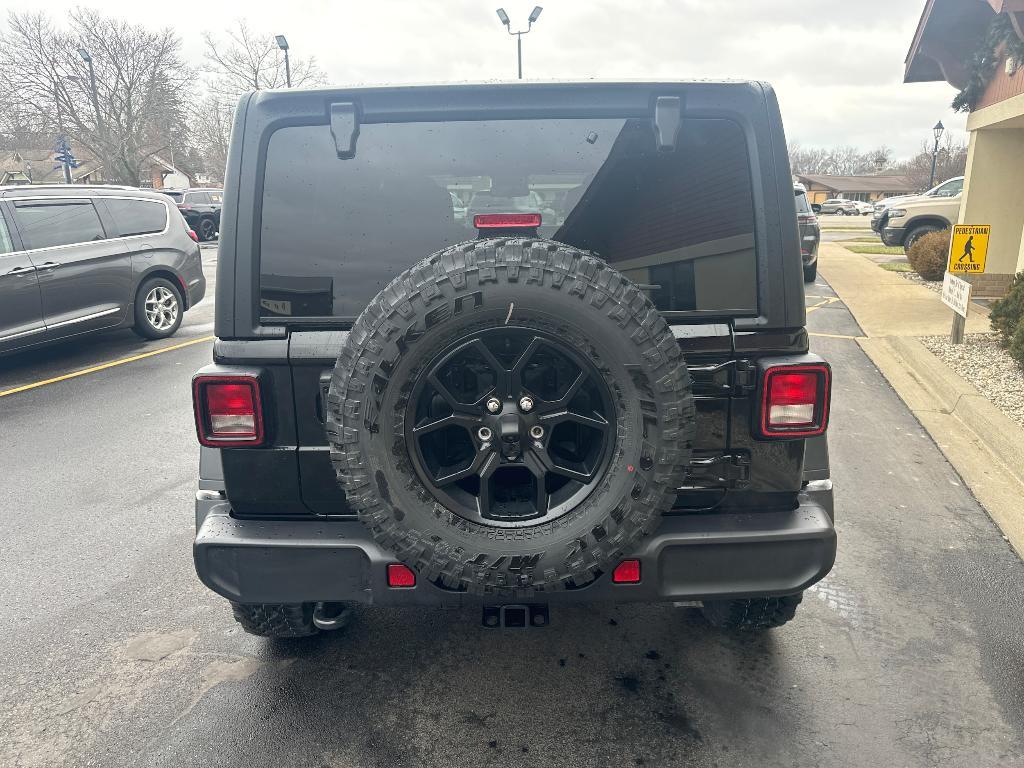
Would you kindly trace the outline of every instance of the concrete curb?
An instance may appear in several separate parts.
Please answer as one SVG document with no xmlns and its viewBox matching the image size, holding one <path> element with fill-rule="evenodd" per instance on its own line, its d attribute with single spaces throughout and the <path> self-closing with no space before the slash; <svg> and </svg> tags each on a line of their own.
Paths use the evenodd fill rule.
<svg viewBox="0 0 1024 768">
<path fill-rule="evenodd" d="M 948 367 L 914 338 L 889 336 L 858 339 L 861 347 L 925 428 L 1020 556 L 1024 559 L 1024 430 L 1009 419 L 971 385 Z"/>
</svg>

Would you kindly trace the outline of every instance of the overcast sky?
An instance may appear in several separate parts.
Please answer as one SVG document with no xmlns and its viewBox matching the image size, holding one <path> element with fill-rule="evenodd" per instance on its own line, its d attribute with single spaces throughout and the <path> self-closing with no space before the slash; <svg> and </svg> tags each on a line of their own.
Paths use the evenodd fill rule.
<svg viewBox="0 0 1024 768">
<path fill-rule="evenodd" d="M 545 10 L 533 31 L 524 38 L 524 76 L 528 78 L 590 79 L 625 78 L 675 79 L 728 77 L 768 80 L 778 91 L 789 141 L 808 146 L 856 145 L 866 150 L 885 143 L 901 158 L 915 153 L 939 119 L 963 141 L 966 118 L 948 109 L 955 91 L 945 83 L 902 84 L 904 59 L 925 0 L 661 0 L 542 0 Z M 314 55 L 332 84 L 386 83 L 507 79 L 515 77 L 515 39 L 506 35 L 493 10 L 502 2 L 515 24 L 525 21 L 534 3 L 514 0 L 384 0 L 353 2 L 336 0 L 156 1 L 140 0 L 47 0 L 37 3 L 61 19 L 75 5 L 85 5 L 148 27 L 172 26 L 182 39 L 185 54 L 196 66 L 202 61 L 204 29 L 216 33 L 243 15 L 252 29 L 287 35 L 294 56 Z M 34 7 L 37 0 L 0 0 L 2 13 Z"/>
</svg>

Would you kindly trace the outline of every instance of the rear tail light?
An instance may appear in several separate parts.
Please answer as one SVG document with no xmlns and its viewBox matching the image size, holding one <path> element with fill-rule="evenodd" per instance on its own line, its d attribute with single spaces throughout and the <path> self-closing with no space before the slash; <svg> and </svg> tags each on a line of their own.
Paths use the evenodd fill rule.
<svg viewBox="0 0 1024 768">
<path fill-rule="evenodd" d="M 415 587 L 416 583 L 416 576 L 414 571 L 404 564 L 395 563 L 387 564 L 387 578 L 388 586 L 392 588 L 408 588 Z"/>
<path fill-rule="evenodd" d="M 498 214 L 478 214 L 473 216 L 474 227 L 479 229 L 496 228 L 506 229 L 511 228 L 538 228 L 542 222 L 541 213 L 500 213 Z"/>
<path fill-rule="evenodd" d="M 638 559 L 622 560 L 616 567 L 612 574 L 612 582 L 618 584 L 635 584 L 641 582 L 641 565 Z"/>
<path fill-rule="evenodd" d="M 197 376 L 193 381 L 193 398 L 198 440 L 202 445 L 213 447 L 236 447 L 261 445 L 264 439 L 264 428 L 259 383 L 256 378 L 249 376 Z"/>
<path fill-rule="evenodd" d="M 817 217 L 812 213 L 810 214 L 798 214 L 798 222 L 804 224 L 812 224 L 817 222 Z"/>
<path fill-rule="evenodd" d="M 196 232 L 190 228 L 187 230 L 189 236 L 193 241 L 198 243 L 199 242 L 199 238 Z"/>
<path fill-rule="evenodd" d="M 762 404 L 760 418 L 760 432 L 763 437 L 808 437 L 820 435 L 826 432 L 829 412 L 831 379 L 829 366 L 823 363 L 768 367 L 762 376 Z"/>
</svg>

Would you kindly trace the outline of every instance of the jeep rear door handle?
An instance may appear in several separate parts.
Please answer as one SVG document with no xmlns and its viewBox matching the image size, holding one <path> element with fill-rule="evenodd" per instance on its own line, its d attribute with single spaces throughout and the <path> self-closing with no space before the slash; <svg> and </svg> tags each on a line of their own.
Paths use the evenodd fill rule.
<svg viewBox="0 0 1024 768">
<path fill-rule="evenodd" d="M 5 273 L 5 275 L 16 275 L 27 274 L 35 271 L 37 267 L 33 266 L 22 266 L 13 268 Z"/>
<path fill-rule="evenodd" d="M 51 271 L 61 265 L 56 262 L 49 261 L 41 264 L 37 265 L 36 269 L 39 271 Z"/>
</svg>

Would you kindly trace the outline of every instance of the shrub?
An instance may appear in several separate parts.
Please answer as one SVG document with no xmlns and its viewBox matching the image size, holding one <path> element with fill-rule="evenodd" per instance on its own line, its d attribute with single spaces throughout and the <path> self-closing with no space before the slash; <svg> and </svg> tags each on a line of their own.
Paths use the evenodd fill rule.
<svg viewBox="0 0 1024 768">
<path fill-rule="evenodd" d="M 1008 347 L 1008 351 L 1011 357 L 1016 360 L 1019 365 L 1024 369 L 1024 322 L 1020 322 L 1013 336 L 1010 340 Z"/>
<path fill-rule="evenodd" d="M 907 252 L 907 257 L 911 266 L 925 281 L 937 281 L 942 280 L 946 269 L 951 235 L 949 230 L 943 230 L 928 233 L 920 237 Z"/>
<path fill-rule="evenodd" d="M 999 334 L 1000 340 L 1004 346 L 1009 347 L 1015 335 L 1022 326 L 1024 319 L 1024 271 L 1015 276 L 1005 297 L 992 303 L 990 314 L 991 327 Z M 1019 343 L 1024 347 L 1024 334 Z"/>
</svg>

